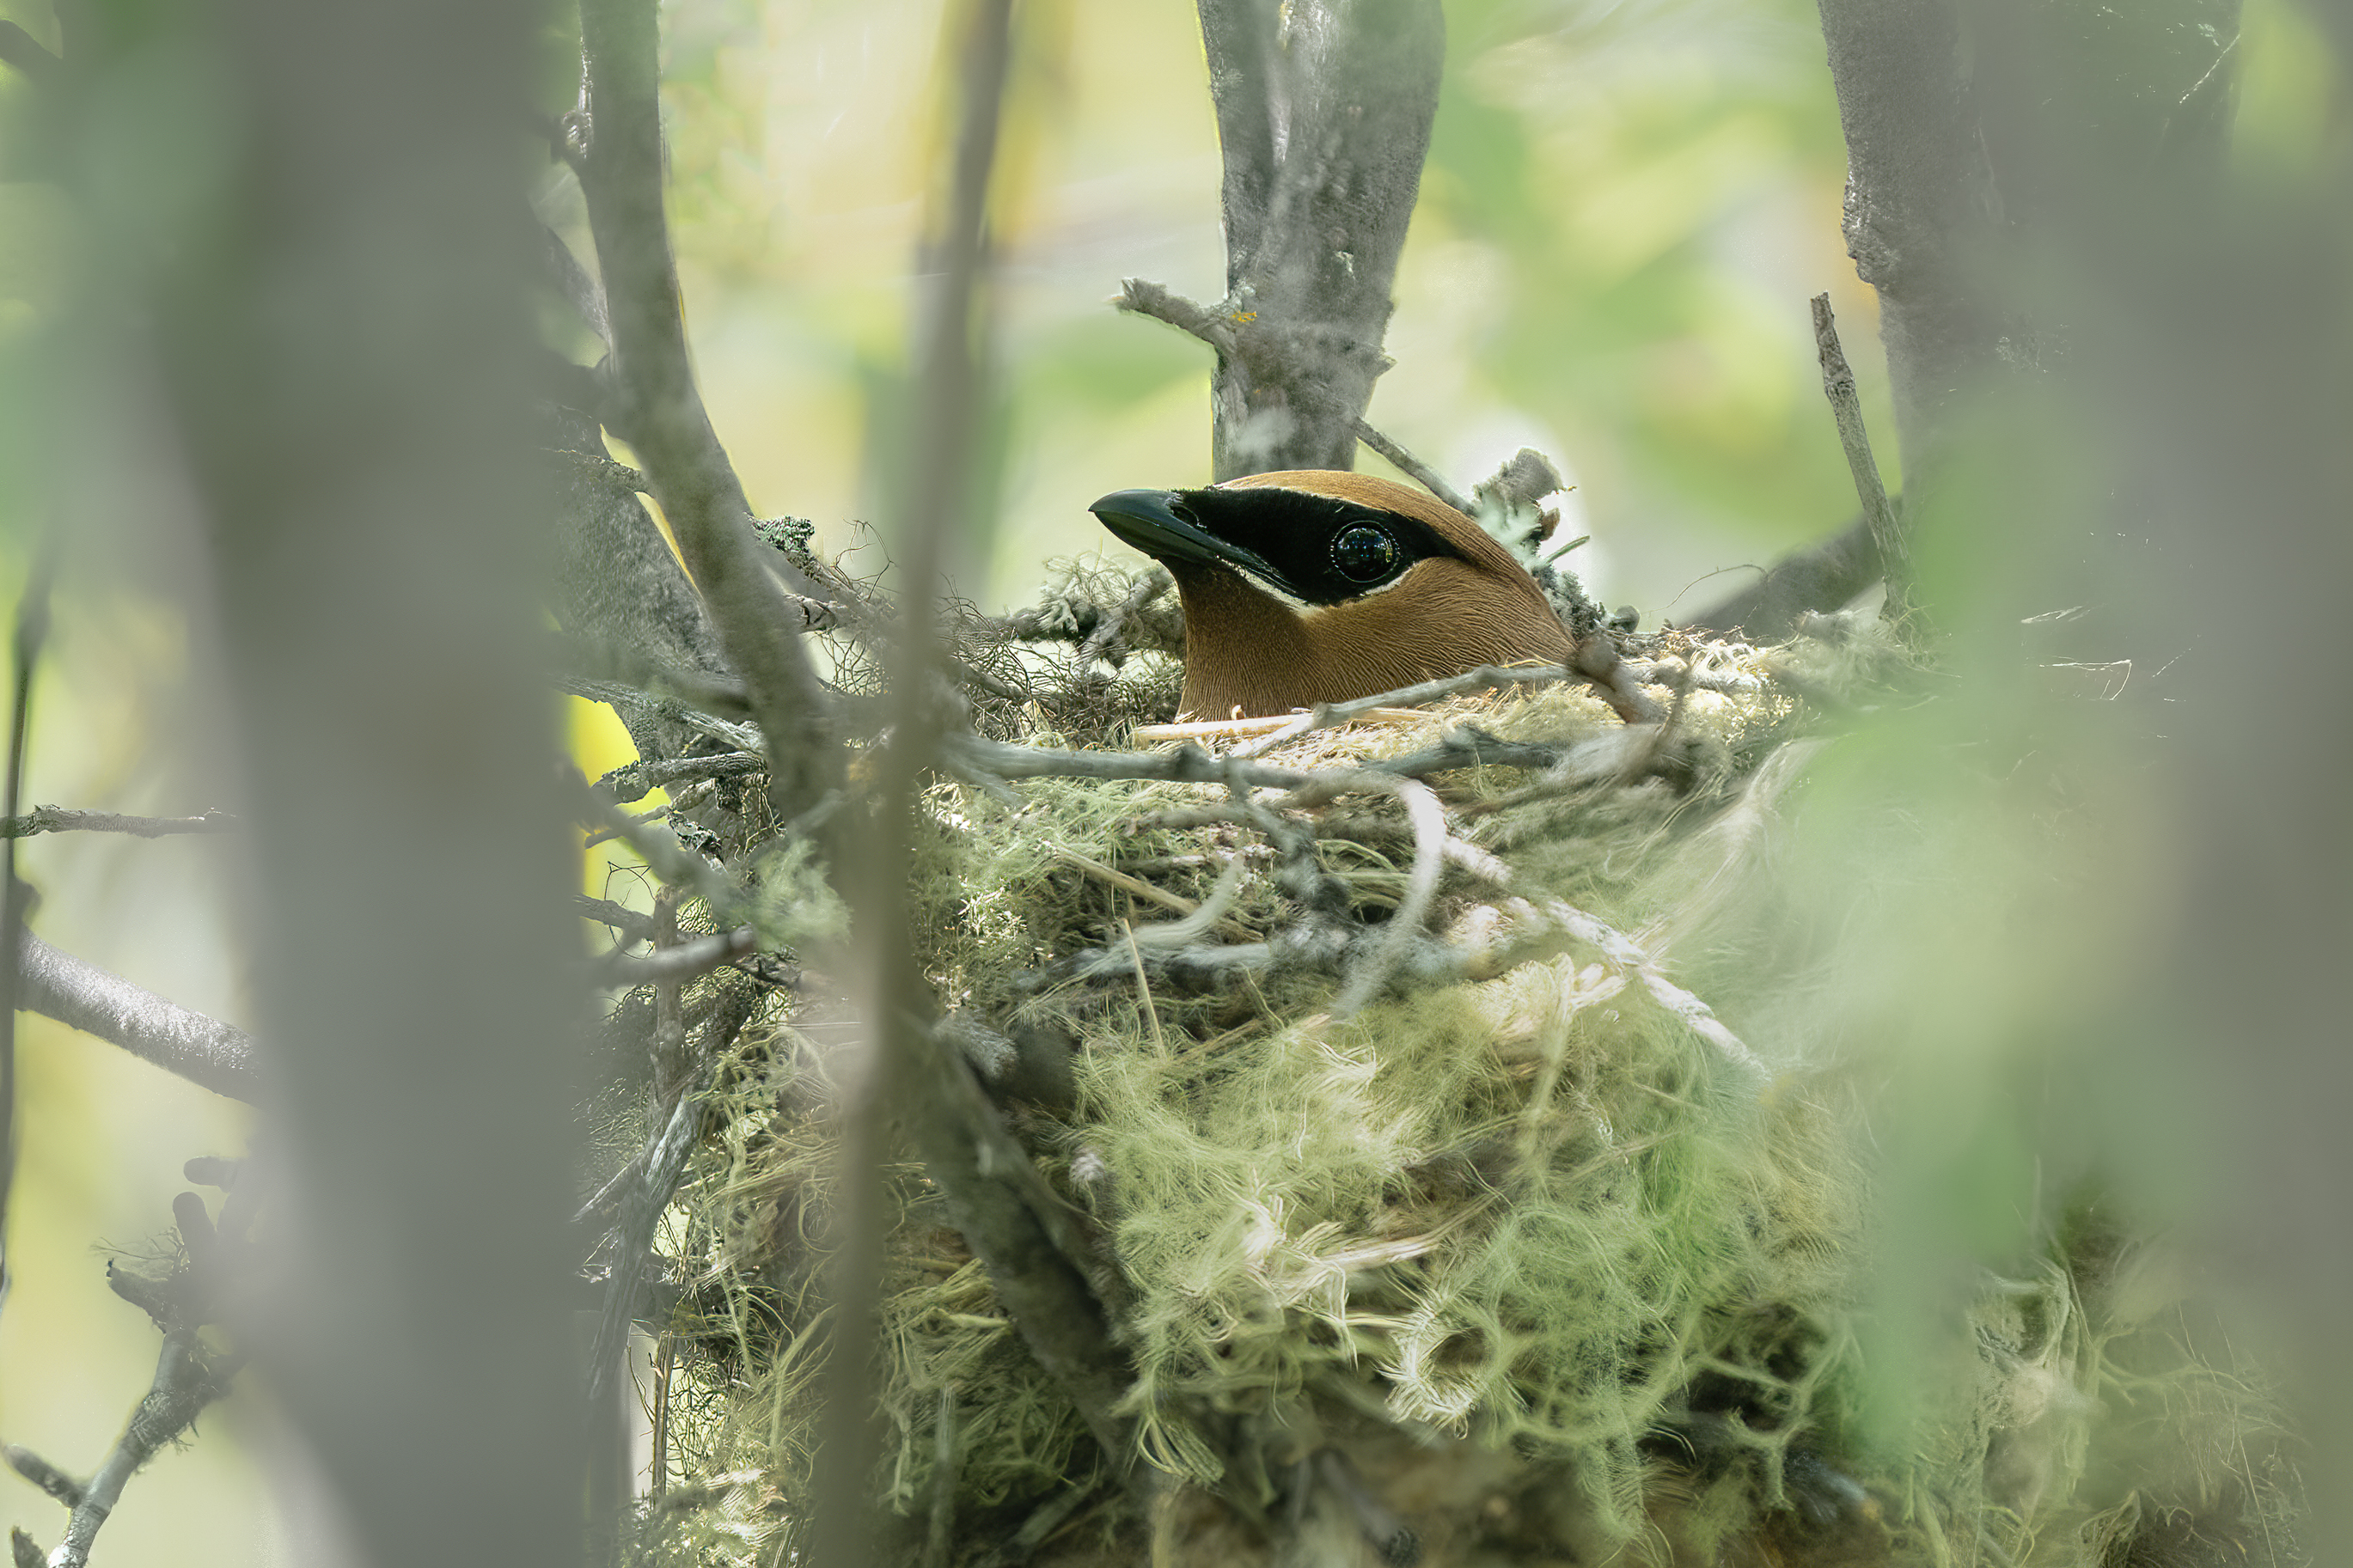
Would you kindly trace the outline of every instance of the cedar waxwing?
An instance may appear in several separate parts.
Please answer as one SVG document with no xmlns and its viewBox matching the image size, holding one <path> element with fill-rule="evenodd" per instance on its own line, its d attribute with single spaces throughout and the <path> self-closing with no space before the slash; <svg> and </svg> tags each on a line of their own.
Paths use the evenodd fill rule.
<svg viewBox="0 0 2353 1568">
<path fill-rule="evenodd" d="M 1121 490 L 1090 508 L 1113 534 L 1166 564 L 1178 587 L 1186 626 L 1186 668 L 1181 717 L 1202 720 L 1265 715 L 1381 692 L 1493 664 L 1573 662 L 1575 642 L 1534 579 L 1472 519 L 1420 491 L 1389 480 L 1345 471 L 1293 470 L 1256 474 L 1198 490 Z"/>
</svg>

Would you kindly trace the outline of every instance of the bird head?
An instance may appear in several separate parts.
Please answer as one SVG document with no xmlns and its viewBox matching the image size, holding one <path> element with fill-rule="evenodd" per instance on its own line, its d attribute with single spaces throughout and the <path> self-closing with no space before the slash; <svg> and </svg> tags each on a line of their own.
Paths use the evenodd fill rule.
<svg viewBox="0 0 2353 1568">
<path fill-rule="evenodd" d="M 1203 720 L 1264 715 L 1389 690 L 1492 664 L 1568 662 L 1574 642 L 1533 578 L 1472 519 L 1420 491 L 1389 480 L 1344 471 L 1293 470 L 1252 475 L 1198 490 L 1121 490 L 1090 508 L 1113 534 L 1166 565 L 1178 587 L 1187 626 L 1183 716 Z"/>
</svg>

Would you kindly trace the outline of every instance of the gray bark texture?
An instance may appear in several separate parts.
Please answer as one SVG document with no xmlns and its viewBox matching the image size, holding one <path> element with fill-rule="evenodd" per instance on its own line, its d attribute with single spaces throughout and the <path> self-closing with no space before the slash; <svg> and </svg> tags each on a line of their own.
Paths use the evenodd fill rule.
<svg viewBox="0 0 2353 1568">
<path fill-rule="evenodd" d="M 1222 200 L 1228 252 L 1228 297 L 1218 309 L 1225 332 L 1213 378 L 1214 468 L 1218 479 L 1280 468 L 1353 468 L 1358 421 L 1388 363 L 1381 350 L 1396 270 L 1427 153 L 1443 57 L 1443 16 L 1437 0 L 1305 0 L 1278 7 L 1260 0 L 1198 0 L 1224 163 Z"/>
<path fill-rule="evenodd" d="M 1907 491 L 1932 478 L 1957 403 L 2063 356 L 2070 326 L 2036 306 L 2022 287 L 2073 213 L 2117 203 L 2213 163 L 2227 128 L 2239 0 L 2166 0 L 2120 8 L 2088 0 L 1820 0 L 1820 8 L 1850 163 L 1842 227 L 1860 277 L 1878 292 Z"/>
</svg>

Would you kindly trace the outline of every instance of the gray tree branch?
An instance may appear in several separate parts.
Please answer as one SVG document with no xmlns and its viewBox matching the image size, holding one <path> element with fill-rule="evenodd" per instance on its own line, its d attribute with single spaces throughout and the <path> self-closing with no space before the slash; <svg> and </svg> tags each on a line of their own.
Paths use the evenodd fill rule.
<svg viewBox="0 0 2353 1568">
<path fill-rule="evenodd" d="M 827 597 L 752 533 L 752 511 L 696 389 L 685 338 L 681 295 L 664 214 L 656 15 L 651 0 L 586 0 L 581 10 L 588 121 L 586 148 L 576 162 L 605 286 L 621 418 L 710 614 L 730 666 L 744 679 L 765 740 L 774 808 L 788 818 L 808 810 L 838 783 L 842 763 L 831 738 L 823 687 L 794 626 L 784 587 L 814 600 Z"/>
<path fill-rule="evenodd" d="M 252 1103 L 261 1100 L 255 1042 L 243 1031 L 183 1007 L 100 968 L 63 952 L 26 931 L 20 945 L 21 1002 L 26 1008 L 112 1043 L 141 1058 L 224 1096 Z"/>
<path fill-rule="evenodd" d="M 1437 0 L 1304 0 L 1278 8 L 1254 0 L 1198 0 L 1224 163 L 1222 202 L 1228 248 L 1228 298 L 1215 310 L 1224 334 L 1212 382 L 1216 478 L 1290 468 L 1353 468 L 1356 428 L 1388 362 L 1380 347 L 1392 305 L 1389 295 L 1428 148 L 1443 55 L 1443 20 Z"/>
</svg>

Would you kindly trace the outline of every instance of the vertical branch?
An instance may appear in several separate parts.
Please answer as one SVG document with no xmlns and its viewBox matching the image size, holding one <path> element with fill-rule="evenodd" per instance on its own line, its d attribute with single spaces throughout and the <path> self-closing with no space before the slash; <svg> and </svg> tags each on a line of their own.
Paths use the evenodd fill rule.
<svg viewBox="0 0 2353 1568">
<path fill-rule="evenodd" d="M 2020 261 L 2050 249 L 2086 212 L 2137 202 L 2153 183 L 2213 163 L 2221 138 L 2239 0 L 2150 0 L 2126 7 L 2075 0 L 1818 0 L 1850 163 L 1842 226 L 1860 277 L 1878 292 L 1906 486 L 1933 483 L 1956 402 L 2004 377 L 2049 369 L 2047 345 L 2066 342 L 2073 323 L 2049 318 Z M 1916 493 L 1906 511 L 1923 515 Z"/>
<path fill-rule="evenodd" d="M 1220 312 L 1233 328 L 1213 375 L 1215 470 L 1219 479 L 1280 468 L 1352 468 L 1359 421 L 1388 363 L 1380 347 L 1392 305 L 1389 296 L 1428 149 L 1443 56 L 1443 20 L 1437 0 L 1303 0 L 1278 9 L 1252 0 L 1198 0 L 1225 165 L 1222 194 L 1229 257 L 1229 293 Z"/>
<path fill-rule="evenodd" d="M 867 985 L 868 1073 L 854 1076 L 841 1147 L 841 1197 L 837 1210 L 824 1413 L 817 1460 L 812 1560 L 822 1568 L 858 1568 L 872 1559 L 871 1481 L 880 1442 L 872 1390 L 882 1240 L 890 1226 L 881 1170 L 892 1098 L 902 1092 L 914 1100 L 919 1125 L 923 1105 L 949 1087 L 921 1040 L 901 1020 L 928 990 L 907 935 L 911 821 L 923 771 L 932 760 L 943 721 L 936 675 L 941 566 L 968 485 L 981 378 L 977 319 L 987 264 L 987 202 L 1010 48 L 1011 0 L 976 0 L 947 19 L 965 24 L 956 82 L 959 112 L 946 207 L 933 239 L 934 288 L 916 338 L 913 417 L 905 439 L 911 474 L 897 535 L 903 622 L 890 661 L 893 726 L 872 778 L 878 807 L 851 826 L 847 879 Z M 917 1146 L 928 1160 L 936 1152 L 918 1125 Z"/>
<path fill-rule="evenodd" d="M 577 166 L 605 284 L 622 434 L 635 448 L 710 612 L 729 661 L 744 679 L 765 740 L 775 808 L 788 818 L 811 808 L 839 782 L 840 762 L 830 742 L 823 689 L 774 574 L 792 572 L 782 558 L 762 549 L 750 530 L 751 510 L 697 391 L 686 342 L 681 295 L 664 215 L 659 94 L 659 34 L 653 0 L 583 0 L 581 20 L 586 68 L 586 145 Z M 795 582 L 811 599 L 827 597 L 815 585 Z"/>
<path fill-rule="evenodd" d="M 1916 480 L 1929 466 L 1936 433 L 1949 399 L 1993 367 L 2000 324 L 1978 270 L 1996 232 L 1998 198 L 1971 106 L 1957 0 L 1820 0 L 1820 9 L 1850 163 L 1842 226 L 1860 277 L 1879 293 L 1904 473 Z"/>
<path fill-rule="evenodd" d="M 0 845 L 0 1307 L 4 1307 L 12 1283 L 6 1242 L 16 1153 L 16 1018 L 22 994 L 23 935 L 26 912 L 25 889 L 16 874 L 16 841 L 12 836 Z M 18 612 L 14 642 L 14 683 L 5 791 L 5 817 L 19 816 L 32 686 L 49 617 L 49 594 L 55 562 L 55 533 L 46 536 L 31 570 Z"/>
<path fill-rule="evenodd" d="M 1284 84 L 1276 37 L 1278 8 L 1240 0 L 1198 0 L 1198 8 L 1210 74 L 1211 101 L 1218 123 L 1222 159 L 1221 201 L 1227 252 L 1227 288 L 1231 293 L 1249 274 L 1267 222 L 1278 165 L 1275 132 Z"/>
</svg>

